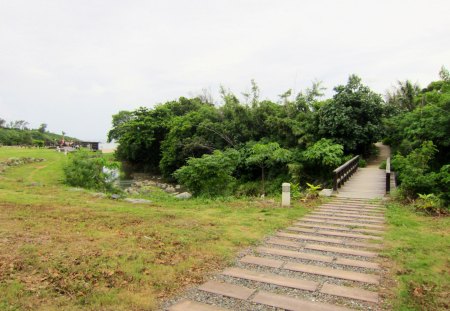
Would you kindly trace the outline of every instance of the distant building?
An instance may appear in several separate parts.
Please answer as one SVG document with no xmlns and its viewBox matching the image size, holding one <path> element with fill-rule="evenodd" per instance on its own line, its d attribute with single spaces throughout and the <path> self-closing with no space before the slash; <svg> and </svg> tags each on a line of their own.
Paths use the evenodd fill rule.
<svg viewBox="0 0 450 311">
<path fill-rule="evenodd" d="M 87 148 L 94 151 L 98 151 L 99 149 L 99 142 L 91 142 L 85 141 L 84 141 L 77 142 L 77 144 L 82 147 Z"/>
</svg>

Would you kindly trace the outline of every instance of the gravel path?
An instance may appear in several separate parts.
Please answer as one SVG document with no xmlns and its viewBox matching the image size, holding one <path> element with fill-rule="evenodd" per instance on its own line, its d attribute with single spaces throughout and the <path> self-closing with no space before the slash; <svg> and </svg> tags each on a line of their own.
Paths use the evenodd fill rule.
<svg viewBox="0 0 450 311">
<path fill-rule="evenodd" d="M 384 208 L 380 203 L 365 199 L 336 197 L 293 225 L 264 240 L 259 246 L 241 253 L 233 266 L 212 277 L 203 286 L 190 288 L 182 294 L 163 304 L 162 310 L 177 311 L 262 310 L 309 310 L 313 311 L 356 310 L 381 310 L 378 294 L 380 279 L 382 275 L 377 254 L 382 246 L 382 236 L 384 225 Z M 376 229 L 370 225 L 377 225 Z"/>
</svg>

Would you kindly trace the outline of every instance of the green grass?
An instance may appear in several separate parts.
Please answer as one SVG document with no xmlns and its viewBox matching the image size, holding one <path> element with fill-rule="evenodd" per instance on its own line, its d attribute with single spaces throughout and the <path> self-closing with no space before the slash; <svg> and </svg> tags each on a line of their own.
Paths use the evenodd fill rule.
<svg viewBox="0 0 450 311">
<path fill-rule="evenodd" d="M 35 163 L 9 169 L 0 176 L 0 310 L 58 310 L 94 310 L 103 309 L 126 310 L 155 310 L 160 301 L 178 292 L 186 286 L 202 282 L 206 274 L 214 272 L 230 263 L 240 249 L 256 244 L 265 236 L 291 223 L 309 210 L 297 204 L 292 208 L 279 208 L 279 203 L 256 199 L 227 199 L 217 200 L 195 199 L 180 201 L 156 189 L 145 198 L 152 200 L 152 205 L 139 205 L 97 197 L 89 191 L 64 186 L 62 168 L 67 158 L 62 154 L 52 150 L 0 147 L 0 161 L 13 157 L 31 157 L 46 158 L 45 162 Z"/>
<path fill-rule="evenodd" d="M 450 294 L 450 220 L 447 216 L 438 218 L 418 214 L 409 207 L 394 203 L 390 203 L 387 209 L 387 216 L 390 228 L 386 235 L 386 250 L 384 254 L 390 261 L 389 266 L 391 279 L 397 282 L 385 286 L 392 289 L 388 294 L 389 309 L 398 310 L 448 310 L 450 306 L 449 300 Z"/>
</svg>

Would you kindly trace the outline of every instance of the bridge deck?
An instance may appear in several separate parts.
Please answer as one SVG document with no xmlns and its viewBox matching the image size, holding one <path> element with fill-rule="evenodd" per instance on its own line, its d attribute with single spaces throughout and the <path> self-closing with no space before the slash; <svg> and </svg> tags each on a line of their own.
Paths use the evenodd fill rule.
<svg viewBox="0 0 450 311">
<path fill-rule="evenodd" d="M 336 197 L 359 198 L 370 199 L 377 198 L 381 198 L 385 195 L 386 175 L 384 169 L 379 169 L 379 164 L 390 156 L 390 148 L 387 146 L 380 143 L 375 144 L 379 150 L 379 155 L 364 168 L 359 168 L 353 176 L 340 188 L 337 190 Z"/>
</svg>

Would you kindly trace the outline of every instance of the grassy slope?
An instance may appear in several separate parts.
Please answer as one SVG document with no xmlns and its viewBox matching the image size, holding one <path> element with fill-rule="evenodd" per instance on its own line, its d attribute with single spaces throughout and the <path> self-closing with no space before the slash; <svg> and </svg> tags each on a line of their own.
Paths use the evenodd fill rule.
<svg viewBox="0 0 450 311">
<path fill-rule="evenodd" d="M 38 309 L 53 310 L 59 309 L 74 310 L 84 309 L 147 310 L 155 309 L 160 298 L 167 297 L 186 285 L 201 282 L 206 273 L 222 267 L 228 263 L 241 248 L 254 244 L 267 234 L 288 224 L 308 210 L 299 206 L 289 209 L 277 208 L 277 204 L 250 200 L 214 201 L 198 200 L 178 201 L 157 190 L 151 195 L 152 205 L 136 205 L 99 198 L 86 191 L 75 191 L 62 185 L 62 166 L 66 159 L 63 154 L 48 150 L 26 149 L 2 147 L 0 151 L 0 161 L 9 157 L 29 156 L 46 158 L 44 162 L 9 169 L 0 179 L 0 310 Z"/>
<path fill-rule="evenodd" d="M 397 282 L 384 285 L 390 287 L 388 297 L 389 309 L 398 310 L 448 310 L 450 306 L 449 298 L 450 294 L 450 218 L 444 217 L 438 218 L 420 215 L 412 211 L 410 207 L 393 203 L 388 205 L 387 215 L 390 228 L 386 235 L 386 242 L 387 248 L 384 254 L 390 261 L 390 277 Z"/>
</svg>

